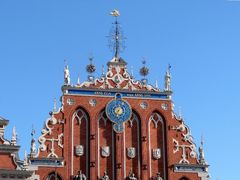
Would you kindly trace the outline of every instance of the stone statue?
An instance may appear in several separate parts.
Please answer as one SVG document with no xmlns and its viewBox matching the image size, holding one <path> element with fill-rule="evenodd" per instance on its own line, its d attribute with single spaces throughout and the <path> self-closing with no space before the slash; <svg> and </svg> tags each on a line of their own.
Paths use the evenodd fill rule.
<svg viewBox="0 0 240 180">
<path fill-rule="evenodd" d="M 64 84 L 66 85 L 70 85 L 70 72 L 67 64 L 64 69 Z"/>
<path fill-rule="evenodd" d="M 154 179 L 155 180 L 163 180 L 160 175 L 160 173 L 159 171 Z"/>
<path fill-rule="evenodd" d="M 165 91 L 171 91 L 171 73 L 170 72 L 171 66 L 169 65 L 168 69 L 165 76 Z"/>
<path fill-rule="evenodd" d="M 109 176 L 108 176 L 106 171 L 104 171 L 104 176 L 100 179 L 103 180 L 110 180 Z"/>
<path fill-rule="evenodd" d="M 133 174 L 132 168 L 129 173 L 128 179 L 131 180 L 137 180 L 137 177 L 136 179 L 134 172 Z"/>
<path fill-rule="evenodd" d="M 84 175 L 80 169 L 78 176 L 77 174 L 76 179 L 77 180 L 86 180 L 87 179 L 85 175 L 85 173 Z"/>
</svg>

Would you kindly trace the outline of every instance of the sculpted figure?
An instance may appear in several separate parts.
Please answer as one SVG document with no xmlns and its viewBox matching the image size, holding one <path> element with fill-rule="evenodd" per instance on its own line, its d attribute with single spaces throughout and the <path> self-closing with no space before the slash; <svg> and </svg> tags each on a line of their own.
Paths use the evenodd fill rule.
<svg viewBox="0 0 240 180">
<path fill-rule="evenodd" d="M 135 175 L 132 170 L 130 170 L 128 178 L 130 180 L 137 180 L 137 177 L 136 179 Z"/>
<path fill-rule="evenodd" d="M 67 64 L 64 70 L 64 84 L 66 85 L 70 85 L 70 72 L 68 66 Z"/>
<path fill-rule="evenodd" d="M 85 175 L 85 173 L 84 175 L 80 169 L 79 173 L 76 178 L 78 180 L 86 180 L 87 179 Z"/>
<path fill-rule="evenodd" d="M 104 176 L 100 179 L 103 180 L 110 180 L 109 176 L 108 176 L 106 171 L 104 171 Z"/>
<path fill-rule="evenodd" d="M 157 180 L 163 180 L 160 175 L 160 173 L 159 171 L 154 179 Z"/>
</svg>

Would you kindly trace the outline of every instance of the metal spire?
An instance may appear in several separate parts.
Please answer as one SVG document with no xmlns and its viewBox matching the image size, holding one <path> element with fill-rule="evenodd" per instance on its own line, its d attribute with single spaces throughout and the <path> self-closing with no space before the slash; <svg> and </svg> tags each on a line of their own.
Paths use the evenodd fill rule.
<svg viewBox="0 0 240 180">
<path fill-rule="evenodd" d="M 33 157 L 37 154 L 36 142 L 34 137 L 35 133 L 35 130 L 33 125 L 32 124 L 32 129 L 31 134 L 32 138 L 31 143 L 30 156 Z"/>
<path fill-rule="evenodd" d="M 199 163 L 203 165 L 206 165 L 205 157 L 203 145 L 204 143 L 203 136 L 201 136 L 201 144 L 199 148 Z"/>
<path fill-rule="evenodd" d="M 120 15 L 119 11 L 115 9 L 116 10 L 114 10 L 109 14 L 112 15 L 114 18 L 115 16 L 115 22 L 113 23 L 114 25 L 114 31 L 110 33 L 109 45 L 112 50 L 113 52 L 114 50 L 114 55 L 117 60 L 119 57 L 119 55 L 120 51 L 124 49 L 124 41 L 125 37 L 124 39 L 122 32 L 121 34 L 121 30 L 120 23 L 118 21 L 118 16 L 120 16 Z"/>
</svg>

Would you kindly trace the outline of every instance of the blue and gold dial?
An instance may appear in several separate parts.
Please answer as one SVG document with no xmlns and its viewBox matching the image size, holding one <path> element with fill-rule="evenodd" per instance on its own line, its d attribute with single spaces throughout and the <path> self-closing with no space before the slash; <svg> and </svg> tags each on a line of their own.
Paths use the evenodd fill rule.
<svg viewBox="0 0 240 180">
<path fill-rule="evenodd" d="M 121 99 L 121 95 L 120 94 L 116 94 L 115 99 L 110 101 L 107 105 L 106 108 L 106 114 L 109 119 L 114 123 L 118 125 L 114 127 L 120 127 L 123 123 L 131 118 L 132 112 L 131 107 L 128 102 L 125 101 Z M 121 129 L 117 130 L 115 128 L 115 131 L 121 131 Z"/>
</svg>

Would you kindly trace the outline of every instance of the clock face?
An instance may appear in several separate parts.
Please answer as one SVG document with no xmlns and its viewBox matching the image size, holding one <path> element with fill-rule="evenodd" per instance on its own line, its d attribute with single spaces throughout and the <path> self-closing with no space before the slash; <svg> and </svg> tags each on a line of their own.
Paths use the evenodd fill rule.
<svg viewBox="0 0 240 180">
<path fill-rule="evenodd" d="M 132 111 L 130 105 L 125 101 L 118 97 L 117 98 L 109 102 L 106 107 L 106 114 L 109 119 L 113 122 L 117 124 L 121 124 L 126 121 L 130 119 L 131 117 Z"/>
</svg>

